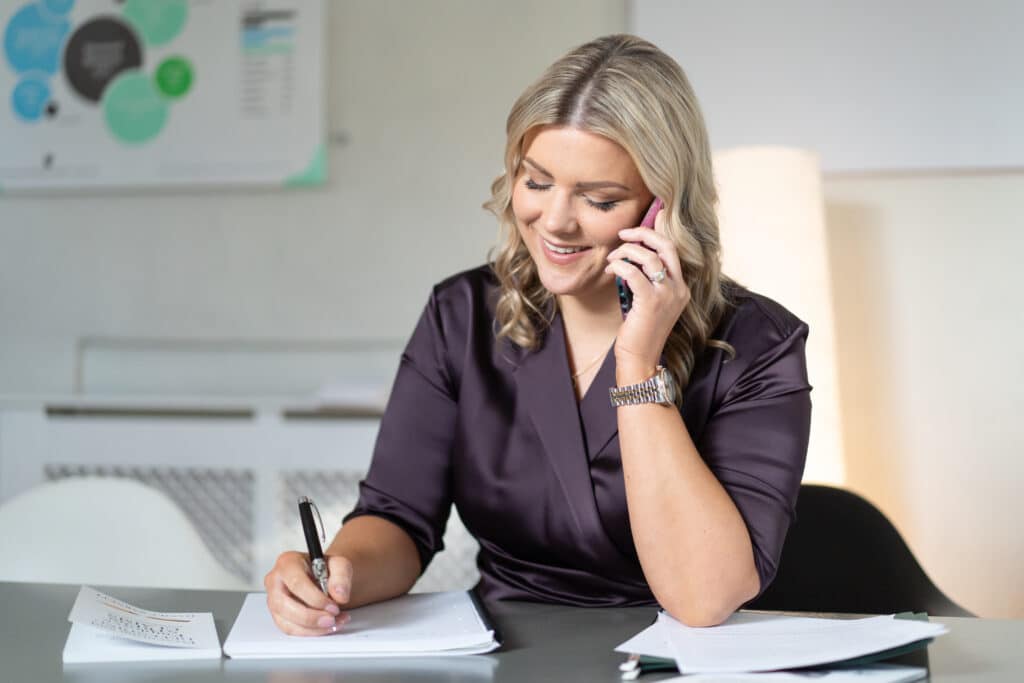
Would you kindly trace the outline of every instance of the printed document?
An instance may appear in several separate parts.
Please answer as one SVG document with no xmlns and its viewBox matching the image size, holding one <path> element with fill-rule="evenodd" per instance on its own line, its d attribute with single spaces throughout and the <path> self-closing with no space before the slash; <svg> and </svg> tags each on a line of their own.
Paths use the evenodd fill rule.
<svg viewBox="0 0 1024 683">
<path fill-rule="evenodd" d="M 211 613 L 163 613 L 142 609 L 89 587 L 82 586 L 68 618 L 72 625 L 64 650 L 63 659 L 64 663 L 119 661 L 137 661 L 175 659 L 219 659 L 221 655 L 220 645 Z"/>
</svg>

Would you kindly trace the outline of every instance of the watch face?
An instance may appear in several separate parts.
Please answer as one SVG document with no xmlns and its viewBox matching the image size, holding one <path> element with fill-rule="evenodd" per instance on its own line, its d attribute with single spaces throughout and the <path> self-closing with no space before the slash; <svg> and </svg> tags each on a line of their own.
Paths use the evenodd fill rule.
<svg viewBox="0 0 1024 683">
<path fill-rule="evenodd" d="M 662 368 L 659 374 L 659 379 L 661 384 L 664 388 L 664 393 L 669 403 L 675 403 L 677 396 L 677 387 L 673 376 L 666 368 Z"/>
</svg>

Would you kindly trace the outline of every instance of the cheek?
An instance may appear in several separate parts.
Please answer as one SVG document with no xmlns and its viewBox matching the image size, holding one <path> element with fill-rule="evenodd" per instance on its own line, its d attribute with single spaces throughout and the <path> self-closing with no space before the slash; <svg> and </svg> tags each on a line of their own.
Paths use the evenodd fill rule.
<svg viewBox="0 0 1024 683">
<path fill-rule="evenodd" d="M 523 188 L 521 183 L 517 183 L 512 195 L 512 210 L 520 229 L 521 230 L 538 219 L 542 213 L 539 200 L 535 193 L 532 193 Z"/>
<path fill-rule="evenodd" d="M 603 214 L 591 216 L 588 225 L 590 236 L 595 243 L 611 248 L 617 247 L 621 241 L 618 235 L 619 230 L 629 226 L 623 223 L 621 217 L 615 215 L 616 212 L 610 212 L 611 216 Z"/>
</svg>

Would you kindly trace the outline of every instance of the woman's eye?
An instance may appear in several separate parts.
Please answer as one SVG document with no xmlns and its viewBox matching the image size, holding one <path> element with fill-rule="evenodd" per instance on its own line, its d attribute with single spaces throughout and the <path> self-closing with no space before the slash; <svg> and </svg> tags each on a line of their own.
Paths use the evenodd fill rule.
<svg viewBox="0 0 1024 683">
<path fill-rule="evenodd" d="M 613 210 L 618 203 L 618 200 L 613 200 L 601 202 L 594 201 L 588 198 L 586 200 L 589 205 L 601 211 L 607 212 Z"/>
<path fill-rule="evenodd" d="M 549 189 L 551 186 L 550 184 L 546 185 L 542 185 L 535 182 L 532 179 L 528 178 L 525 181 L 525 185 L 528 189 L 541 191 Z"/>
</svg>

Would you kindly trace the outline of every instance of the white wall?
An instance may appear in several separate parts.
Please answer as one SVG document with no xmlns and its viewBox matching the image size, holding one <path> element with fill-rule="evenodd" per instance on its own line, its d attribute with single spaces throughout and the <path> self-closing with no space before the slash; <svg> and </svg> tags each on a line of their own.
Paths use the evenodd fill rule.
<svg viewBox="0 0 1024 683">
<path fill-rule="evenodd" d="M 1021 278 L 1020 255 L 1024 253 L 1024 225 L 1019 208 L 1024 189 L 1024 174 L 946 174 L 831 178 L 824 183 L 836 312 L 840 394 L 844 426 L 847 484 L 875 502 L 894 520 L 935 582 L 966 607 L 985 616 L 1024 617 L 1024 535 L 1020 530 L 1024 476 L 1024 355 L 1024 317 L 1020 306 Z"/>
<path fill-rule="evenodd" d="M 815 148 L 826 171 L 984 167 L 1024 168 L 1024 135 L 1020 135 L 1020 121 L 1024 114 L 1024 91 L 1019 86 L 1024 49 L 1018 30 L 1024 19 L 1024 4 L 1013 0 L 847 0 L 833 3 L 819 0 L 712 0 L 631 0 L 629 20 L 634 31 L 660 45 L 683 64 L 701 100 L 713 143 L 720 147 L 769 144 Z"/>
<path fill-rule="evenodd" d="M 330 3 L 329 114 L 332 129 L 348 141 L 330 148 L 330 182 L 325 188 L 306 191 L 210 191 L 193 193 L 0 198 L 0 393 L 62 393 L 72 390 L 75 340 L 82 336 L 262 339 L 316 339 L 407 338 L 433 283 L 456 271 L 482 263 L 496 236 L 496 221 L 480 208 L 502 163 L 505 118 L 515 97 L 548 63 L 574 45 L 624 27 L 625 10 L 621 0 L 525 1 L 517 2 L 362 0 Z"/>
</svg>

